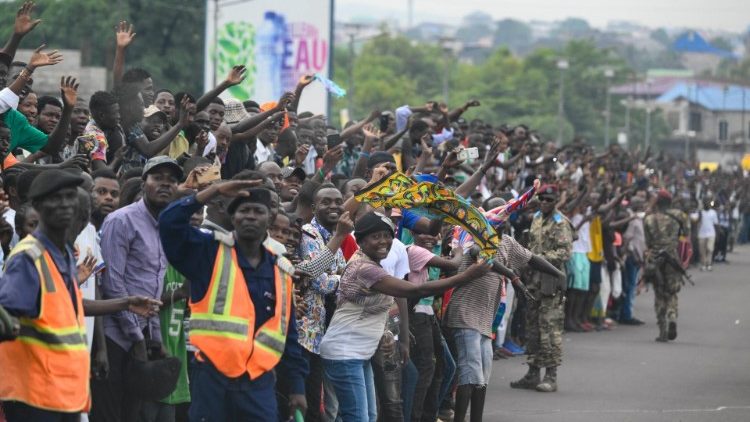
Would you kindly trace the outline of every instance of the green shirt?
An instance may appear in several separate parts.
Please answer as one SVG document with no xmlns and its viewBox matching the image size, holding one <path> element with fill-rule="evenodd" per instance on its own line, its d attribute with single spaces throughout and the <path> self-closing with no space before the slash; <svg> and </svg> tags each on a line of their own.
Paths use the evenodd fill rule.
<svg viewBox="0 0 750 422">
<path fill-rule="evenodd" d="M 30 124 L 25 116 L 21 113 L 14 109 L 9 109 L 3 116 L 6 126 L 10 129 L 11 135 L 9 152 L 19 147 L 33 153 L 38 151 L 46 146 L 48 141 L 48 136 L 38 129 Z"/>
<path fill-rule="evenodd" d="M 185 333 L 183 323 L 184 316 L 187 304 L 185 300 L 175 302 L 169 306 L 162 307 L 160 311 L 160 317 L 162 337 L 163 344 L 169 355 L 177 357 L 181 363 L 180 374 L 174 391 L 167 397 L 160 401 L 167 404 L 175 404 L 191 402 L 189 387 L 187 368 L 187 354 Z M 185 277 L 170 265 L 167 269 L 164 280 L 164 290 L 168 295 L 181 287 L 185 281 Z"/>
</svg>

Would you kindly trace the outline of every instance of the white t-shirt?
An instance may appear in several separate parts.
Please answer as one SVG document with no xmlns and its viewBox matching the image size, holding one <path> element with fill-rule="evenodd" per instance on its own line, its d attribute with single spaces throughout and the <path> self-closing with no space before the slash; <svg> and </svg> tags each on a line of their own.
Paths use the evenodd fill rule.
<svg viewBox="0 0 750 422">
<path fill-rule="evenodd" d="M 381 267 L 390 275 L 397 278 L 402 279 L 409 274 L 410 270 L 408 252 L 406 246 L 400 241 L 394 238 L 391 248 L 387 257 L 380 262 Z"/>
<path fill-rule="evenodd" d="M 75 246 L 78 252 L 77 264 L 80 265 L 90 252 L 96 260 L 96 265 L 94 273 L 82 284 L 79 287 L 83 299 L 95 300 L 96 278 L 96 273 L 101 269 L 104 264 L 99 243 L 99 237 L 95 227 L 90 222 L 81 232 L 76 239 Z M 94 317 L 85 317 L 88 347 L 90 351 L 92 346 L 94 331 Z"/>
<path fill-rule="evenodd" d="M 719 225 L 718 219 L 718 215 L 714 209 L 710 209 L 708 210 L 701 210 L 700 212 L 701 218 L 698 235 L 699 239 L 715 237 L 715 225 Z"/>
<path fill-rule="evenodd" d="M 589 253 L 591 250 L 590 227 L 590 223 L 588 221 L 582 224 L 577 233 L 578 239 L 573 242 L 572 248 L 572 252 L 577 253 Z M 574 227 L 578 225 L 584 219 L 583 215 L 579 213 L 573 216 L 570 221 Z"/>
</svg>

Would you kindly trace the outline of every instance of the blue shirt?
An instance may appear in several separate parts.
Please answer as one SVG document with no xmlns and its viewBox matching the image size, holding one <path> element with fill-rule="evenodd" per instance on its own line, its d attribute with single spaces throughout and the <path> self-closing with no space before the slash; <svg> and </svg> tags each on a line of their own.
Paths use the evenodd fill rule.
<svg viewBox="0 0 750 422">
<path fill-rule="evenodd" d="M 25 253 L 18 253 L 7 261 L 4 275 L 0 279 L 0 306 L 4 307 L 11 315 L 18 317 L 38 318 L 40 310 L 40 299 L 41 287 L 38 272 L 31 257 Z M 34 231 L 33 236 L 41 242 L 50 254 L 54 263 L 63 279 L 73 302 L 74 308 L 78 308 L 75 296 L 75 286 L 77 275 L 77 267 L 72 248 L 68 245 L 65 246 L 65 254 L 53 244 L 49 238 L 39 231 Z"/>
<path fill-rule="evenodd" d="M 212 233 L 207 233 L 190 225 L 190 217 L 203 206 L 195 200 L 195 194 L 173 202 L 159 216 L 159 228 L 162 245 L 169 263 L 181 273 L 188 275 L 191 283 L 191 300 L 198 303 L 205 295 L 209 286 L 218 249 L 218 244 Z M 275 314 L 275 293 L 274 274 L 275 256 L 264 249 L 261 262 L 254 268 L 236 244 L 238 261 L 247 285 L 255 310 L 255 326 L 256 330 Z M 292 394 L 304 394 L 304 379 L 308 372 L 308 366 L 301 347 L 298 343 L 295 314 L 292 310 L 287 334 L 284 354 L 277 368 L 280 372 L 279 376 L 290 380 Z"/>
</svg>

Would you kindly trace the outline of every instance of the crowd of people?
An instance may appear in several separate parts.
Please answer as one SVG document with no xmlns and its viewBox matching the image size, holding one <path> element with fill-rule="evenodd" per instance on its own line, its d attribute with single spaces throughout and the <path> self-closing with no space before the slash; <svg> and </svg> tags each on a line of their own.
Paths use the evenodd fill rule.
<svg viewBox="0 0 750 422">
<path fill-rule="evenodd" d="M 226 89 L 243 81 L 247 70 L 238 64 L 217 87 L 203 94 L 176 91 L 141 68 L 126 69 L 126 48 L 136 40 L 132 24 L 117 24 L 113 89 L 80 99 L 76 77 L 63 77 L 59 97 L 36 95 L 32 75 L 64 59 L 58 52 L 37 48 L 27 63 L 13 60 L 22 38 L 41 23 L 33 18 L 33 2 L 19 8 L 12 37 L 0 53 L 0 157 L 2 161 L 0 320 L 0 418 L 9 421 L 186 421 L 450 421 L 481 421 L 493 360 L 525 357 L 529 372 L 509 386 L 544 393 L 557 391 L 563 332 L 583 333 L 644 324 L 633 311 L 640 288 L 654 288 L 659 343 L 677 338 L 678 296 L 691 260 L 708 272 L 750 234 L 750 184 L 740 171 L 711 173 L 662 153 L 613 146 L 602 152 L 579 137 L 559 147 L 526 126 L 465 119 L 462 114 L 482 104 L 474 99 L 454 109 L 438 102 L 374 112 L 339 129 L 330 119 L 297 108 L 313 76 L 302 77 L 295 90 L 270 103 L 226 96 Z M 476 256 L 475 240 L 460 227 L 414 207 L 376 206 L 363 200 L 363 192 L 377 191 L 393 175 L 447 188 L 460 199 L 457 214 L 478 210 L 494 222 L 499 239 L 491 260 Z"/>
</svg>

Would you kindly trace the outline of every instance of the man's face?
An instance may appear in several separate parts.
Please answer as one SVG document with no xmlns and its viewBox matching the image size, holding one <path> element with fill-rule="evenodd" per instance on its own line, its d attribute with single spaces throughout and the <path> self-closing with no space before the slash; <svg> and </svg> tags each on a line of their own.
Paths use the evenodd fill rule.
<svg viewBox="0 0 750 422">
<path fill-rule="evenodd" d="M 175 119 L 175 102 L 174 97 L 171 93 L 167 92 L 160 92 L 156 97 L 154 104 L 158 109 L 166 114 L 170 120 Z"/>
<path fill-rule="evenodd" d="M 275 123 L 269 127 L 262 130 L 258 135 L 258 137 L 265 146 L 273 144 L 278 140 L 279 130 L 279 126 Z"/>
<path fill-rule="evenodd" d="M 120 191 L 120 187 L 117 180 L 103 177 L 99 177 L 94 180 L 94 185 L 92 191 L 92 197 L 94 210 L 98 212 L 100 215 L 105 216 L 117 209 L 119 203 Z"/>
<path fill-rule="evenodd" d="M 152 78 L 148 77 L 142 83 L 143 85 L 140 91 L 143 101 L 146 106 L 153 104 L 155 97 L 155 93 L 154 86 Z"/>
<path fill-rule="evenodd" d="M 10 139 L 10 130 L 6 127 L 0 127 L 0 160 L 4 160 L 9 153 Z"/>
<path fill-rule="evenodd" d="M 274 162 L 264 162 L 258 169 L 273 182 L 276 192 L 281 192 L 283 186 L 282 181 L 282 175 L 280 167 Z"/>
<path fill-rule="evenodd" d="M 143 186 L 143 198 L 153 209 L 160 210 L 166 207 L 172 199 L 176 191 L 179 180 L 174 170 L 166 166 L 162 166 L 152 170 L 148 174 Z"/>
<path fill-rule="evenodd" d="M 66 229 L 71 226 L 76 215 L 78 204 L 78 195 L 76 187 L 65 187 L 54 192 L 42 199 L 34 202 L 34 206 L 38 213 L 41 221 L 48 227 L 55 229 Z"/>
<path fill-rule="evenodd" d="M 37 106 L 37 95 L 34 93 L 29 93 L 19 104 L 18 109 L 27 119 L 30 125 L 35 125 L 36 123 L 38 113 Z"/>
<path fill-rule="evenodd" d="M 61 119 L 62 115 L 62 109 L 54 104 L 46 104 L 39 114 L 37 121 L 37 128 L 46 134 L 50 134 L 55 128 L 58 123 Z"/>
<path fill-rule="evenodd" d="M 280 182 L 281 184 L 279 192 L 282 201 L 292 201 L 298 194 L 301 186 L 303 182 L 295 176 L 290 176 Z"/>
<path fill-rule="evenodd" d="M 540 209 L 544 215 L 550 214 L 554 209 L 556 204 L 557 198 L 555 195 L 544 195 L 539 197 L 540 203 Z"/>
<path fill-rule="evenodd" d="M 265 237 L 269 228 L 271 215 L 270 211 L 265 205 L 251 202 L 244 202 L 237 207 L 231 217 L 233 227 L 234 227 L 238 237 L 245 240 L 252 241 L 261 239 Z"/>
<path fill-rule="evenodd" d="M 291 234 L 289 218 L 286 215 L 280 214 L 276 216 L 276 217 L 273 223 L 269 229 L 269 234 L 272 238 L 285 245 L 288 243 L 288 238 Z"/>
<path fill-rule="evenodd" d="M 298 139 L 301 144 L 312 145 L 315 141 L 315 135 L 313 130 L 308 128 L 300 128 L 297 132 Z"/>
<path fill-rule="evenodd" d="M 71 129 L 74 134 L 82 134 L 90 118 L 90 112 L 88 106 L 83 103 L 79 101 L 73 110 L 71 118 Z"/>
<path fill-rule="evenodd" d="M 166 130 L 166 122 L 160 114 L 156 114 L 149 117 L 144 118 L 142 122 L 142 129 L 147 138 L 152 141 L 160 137 Z"/>
<path fill-rule="evenodd" d="M 343 211 L 343 198 L 340 192 L 334 188 L 328 188 L 322 189 L 315 195 L 313 206 L 313 209 L 315 216 L 319 223 L 325 227 L 331 227 L 336 225 Z"/>
<path fill-rule="evenodd" d="M 224 120 L 225 108 L 222 104 L 211 103 L 206 109 L 206 111 L 209 115 L 210 127 L 212 131 L 218 130 Z"/>
<path fill-rule="evenodd" d="M 29 207 L 26 213 L 25 220 L 22 228 L 23 232 L 21 232 L 25 235 L 33 233 L 36 229 L 38 225 L 40 217 L 38 213 L 33 207 Z"/>
<path fill-rule="evenodd" d="M 101 113 L 97 113 L 94 118 L 98 126 L 103 129 L 115 129 L 120 122 L 120 111 L 119 104 L 115 103 L 105 108 Z"/>
<path fill-rule="evenodd" d="M 214 132 L 214 137 L 215 135 L 217 143 L 216 150 L 217 154 L 221 154 L 227 151 L 232 135 L 231 130 L 227 125 L 222 125 L 219 130 Z"/>
<path fill-rule="evenodd" d="M 196 114 L 193 123 L 200 129 L 206 132 L 212 131 L 211 130 L 209 114 L 205 111 L 201 111 Z"/>
</svg>

